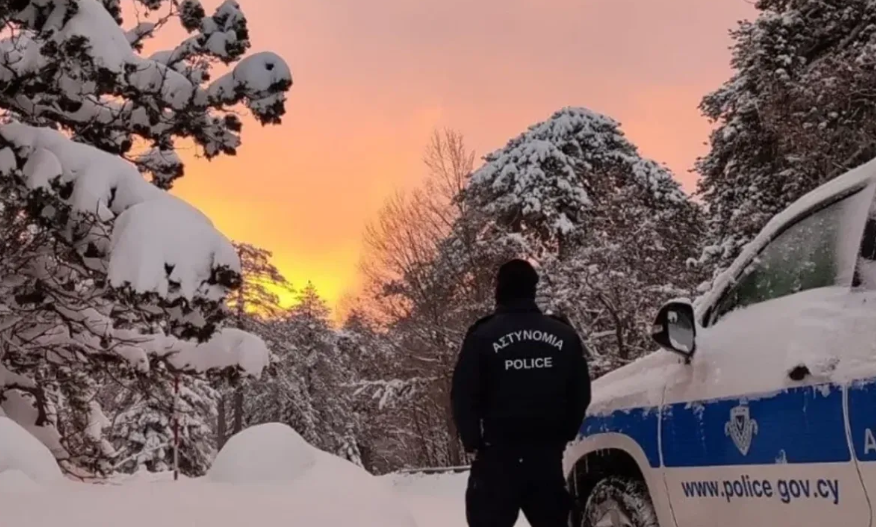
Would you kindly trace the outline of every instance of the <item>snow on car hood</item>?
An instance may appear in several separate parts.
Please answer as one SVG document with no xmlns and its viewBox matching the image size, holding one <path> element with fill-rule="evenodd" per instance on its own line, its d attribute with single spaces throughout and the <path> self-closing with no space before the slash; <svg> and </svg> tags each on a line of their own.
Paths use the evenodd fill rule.
<svg viewBox="0 0 876 527">
<path fill-rule="evenodd" d="M 815 388 L 826 383 L 847 383 L 876 377 L 876 291 L 853 291 L 843 285 L 811 290 L 750 306 L 728 314 L 721 324 L 708 328 L 698 328 L 697 351 L 689 365 L 685 365 L 680 357 L 666 351 L 656 351 L 593 382 L 593 399 L 587 415 L 606 414 L 616 410 L 656 407 L 662 403 L 665 389 L 687 391 L 700 397 L 715 398 L 735 397 L 743 393 L 750 398 L 758 394 L 765 396 L 789 388 L 811 385 Z M 805 366 L 811 374 L 803 384 L 788 378 L 788 371 L 797 366 Z"/>
<path fill-rule="evenodd" d="M 656 406 L 661 402 L 663 390 L 668 378 L 678 373 L 684 366 L 682 359 L 668 352 L 656 351 L 607 374 L 593 382 L 592 387 L 593 396 L 587 415 L 603 414 L 620 409 Z"/>
</svg>

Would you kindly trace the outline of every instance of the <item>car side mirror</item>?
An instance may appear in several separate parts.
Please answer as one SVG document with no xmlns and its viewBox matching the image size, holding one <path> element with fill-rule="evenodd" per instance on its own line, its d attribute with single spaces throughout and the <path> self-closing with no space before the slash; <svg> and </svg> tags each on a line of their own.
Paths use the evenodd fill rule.
<svg viewBox="0 0 876 527">
<path fill-rule="evenodd" d="M 689 302 L 676 300 L 667 303 L 660 309 L 652 329 L 652 339 L 665 350 L 678 354 L 685 358 L 686 363 L 690 361 L 696 349 L 696 329 L 694 309 Z"/>
</svg>

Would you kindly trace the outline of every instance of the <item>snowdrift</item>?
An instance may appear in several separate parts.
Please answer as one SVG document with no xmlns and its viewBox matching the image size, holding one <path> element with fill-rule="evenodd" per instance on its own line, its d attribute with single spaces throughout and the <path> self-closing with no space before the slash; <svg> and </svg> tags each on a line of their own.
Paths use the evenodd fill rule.
<svg viewBox="0 0 876 527">
<path fill-rule="evenodd" d="M 290 428 L 279 424 L 268 424 L 250 428 L 231 438 L 220 453 L 207 477 L 198 479 L 181 479 L 175 482 L 160 478 L 135 477 L 120 485 L 72 484 L 50 496 L 52 507 L 46 507 L 45 493 L 0 494 L 3 527 L 24 527 L 58 525 L 69 527 L 118 527 L 120 520 L 128 527 L 137 527 L 209 525 L 213 527 L 238 527 L 242 525 L 320 527 L 418 527 L 407 509 L 384 480 L 372 476 L 357 466 L 312 447 Z"/>
<path fill-rule="evenodd" d="M 280 483 L 293 483 L 305 476 L 316 465 L 317 450 L 310 446 L 302 437 L 289 427 L 278 423 L 272 423 L 249 428 L 230 438 L 215 460 L 207 477 L 215 482 L 245 484 Z"/>
<path fill-rule="evenodd" d="M 37 484 L 58 482 L 64 479 L 53 455 L 41 442 L 19 425 L 7 417 L 0 416 L 0 492 L 35 488 Z"/>
<path fill-rule="evenodd" d="M 295 511 L 296 524 L 310 526 L 344 527 L 353 521 L 355 525 L 366 526 L 416 527 L 415 521 L 383 482 L 352 463 L 314 448 L 289 426 L 275 423 L 252 427 L 232 437 L 218 455 L 207 477 L 211 481 L 218 484 L 257 487 L 269 492 L 265 487 L 282 488 L 284 499 L 290 509 Z"/>
</svg>

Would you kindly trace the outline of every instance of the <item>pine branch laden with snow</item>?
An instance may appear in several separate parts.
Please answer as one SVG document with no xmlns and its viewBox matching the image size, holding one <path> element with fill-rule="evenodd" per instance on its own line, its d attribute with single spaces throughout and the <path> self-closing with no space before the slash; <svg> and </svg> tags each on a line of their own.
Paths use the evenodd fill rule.
<svg viewBox="0 0 876 527">
<path fill-rule="evenodd" d="M 381 411 L 402 404 L 409 404 L 415 395 L 418 389 L 435 381 L 437 379 L 415 378 L 384 380 L 361 380 L 351 385 L 354 390 L 353 396 L 365 396 L 377 402 L 377 408 Z"/>
<path fill-rule="evenodd" d="M 279 123 L 292 80 L 288 66 L 272 52 L 244 56 L 250 45 L 246 21 L 237 4 L 228 0 L 209 17 L 197 1 L 137 0 L 150 17 L 123 31 L 122 4 L 116 0 L 25 0 L 0 4 L 0 22 L 5 29 L 0 47 L 0 292 L 0 408 L 48 445 L 69 471 L 85 476 L 115 470 L 120 445 L 107 439 L 114 432 L 104 394 L 134 381 L 168 386 L 173 376 L 189 377 L 229 368 L 257 377 L 267 364 L 268 348 L 259 337 L 221 328 L 227 315 L 226 294 L 240 285 L 240 261 L 233 246 L 200 211 L 166 191 L 185 171 L 174 144 L 180 139 L 193 140 L 208 158 L 233 153 L 240 144 L 241 121 L 234 112 L 243 104 L 261 124 Z M 174 49 L 141 57 L 144 42 L 175 20 L 191 35 Z M 210 69 L 218 61 L 227 65 L 228 73 L 211 82 Z"/>
<path fill-rule="evenodd" d="M 116 155 L 128 155 L 139 139 L 149 144 L 152 150 L 132 158 L 161 188 L 169 188 L 183 172 L 183 162 L 172 152 L 179 137 L 193 140 L 208 158 L 235 153 L 240 144 L 241 120 L 232 110 L 242 103 L 261 124 L 278 124 L 285 112 L 285 96 L 292 84 L 291 70 L 279 56 L 268 51 L 243 57 L 250 45 L 246 20 L 236 1 L 227 0 L 209 17 L 197 0 L 187 0 L 181 3 L 157 0 L 145 4 L 158 22 L 141 22 L 127 32 L 119 26 L 118 2 L 110 2 L 110 12 L 96 0 L 13 1 L 0 15 L 9 36 L 0 43 L 0 106 L 27 123 L 42 125 L 55 122 L 77 138 Z M 167 19 L 176 19 L 191 36 L 173 49 L 157 52 L 146 58 L 137 52 Z M 211 66 L 216 60 L 232 66 L 229 72 L 211 81 Z"/>
<path fill-rule="evenodd" d="M 179 337 L 205 339 L 224 316 L 221 302 L 228 290 L 239 285 L 239 261 L 232 245 L 204 215 L 186 203 L 145 181 L 133 166 L 121 159 L 86 145 L 73 142 L 56 131 L 12 123 L 0 127 L 0 176 L 13 183 L 25 201 L 25 208 L 35 213 L 35 221 L 39 227 L 58 234 L 59 242 L 67 245 L 71 266 L 79 266 L 79 274 L 103 281 L 109 287 L 102 296 L 140 312 L 144 323 L 167 322 L 170 333 Z M 83 311 L 76 309 L 66 315 L 90 331 L 81 345 L 105 348 L 96 340 L 112 337 L 112 323 L 109 314 L 92 309 Z M 34 277 L 42 284 L 48 275 Z M 48 300 L 43 296 L 30 303 Z"/>
<path fill-rule="evenodd" d="M 204 373 L 214 370 L 222 370 L 232 368 L 240 368 L 246 375 L 258 379 L 269 364 L 270 358 L 270 353 L 264 341 L 256 335 L 233 328 L 224 328 L 219 331 L 208 341 L 201 344 L 194 344 L 183 342 L 177 342 L 173 349 L 163 351 L 168 357 L 168 362 L 181 371 L 193 371 L 199 373 Z"/>
<path fill-rule="evenodd" d="M 876 77 L 876 4 L 869 0 L 813 2 L 790 2 L 786 0 L 762 0 L 757 3 L 759 14 L 756 20 L 743 22 L 732 32 L 734 74 L 724 85 L 703 99 L 700 107 L 704 115 L 717 125 L 711 136 L 711 151 L 696 163 L 701 176 L 698 192 L 708 207 L 709 239 L 700 261 L 716 276 L 725 270 L 772 217 L 811 190 L 876 156 L 876 93 L 872 90 Z"/>
</svg>

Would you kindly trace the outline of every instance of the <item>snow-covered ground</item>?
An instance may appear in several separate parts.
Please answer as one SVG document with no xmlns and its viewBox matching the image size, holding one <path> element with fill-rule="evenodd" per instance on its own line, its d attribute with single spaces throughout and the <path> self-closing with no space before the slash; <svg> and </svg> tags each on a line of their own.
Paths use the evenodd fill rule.
<svg viewBox="0 0 876 527">
<path fill-rule="evenodd" d="M 434 475 L 405 475 L 395 474 L 383 477 L 391 486 L 414 517 L 417 523 L 417 527 L 466 527 L 464 499 L 468 473 L 460 474 Z M 528 527 L 528 523 L 523 519 L 522 514 L 515 527 Z"/>
<path fill-rule="evenodd" d="M 218 456 L 209 474 L 203 478 L 172 481 L 169 474 L 139 474 L 100 485 L 73 482 L 62 477 L 49 451 L 23 429 L 5 417 L 0 417 L 0 521 L 3 527 L 130 527 L 190 527 L 197 524 L 215 527 L 263 527 L 295 525 L 305 527 L 465 527 L 464 499 L 467 474 L 427 476 L 419 475 L 394 475 L 374 477 L 348 462 L 315 449 L 306 443 L 291 428 L 275 424 L 251 428 L 232 438 Z M 522 519 L 517 526 L 526 527 Z"/>
<path fill-rule="evenodd" d="M 38 486 L 19 473 L 0 478 L 0 506 L 3 527 L 118 527 L 121 518 L 126 527 L 188 527 L 201 524 L 213 527 L 264 527 L 297 525 L 303 527 L 404 527 L 465 527 L 464 498 L 466 475 L 412 477 L 395 475 L 375 479 L 379 487 L 385 486 L 398 503 L 396 512 L 392 513 L 393 504 L 387 509 L 386 495 L 374 501 L 374 489 L 342 490 L 342 481 L 326 482 L 304 488 L 300 485 L 224 485 L 202 480 L 171 481 L 168 473 L 160 477 L 138 476 L 116 485 L 99 485 L 67 483 Z M 520 516 L 517 527 L 529 526 Z M 410 515 L 410 524 L 405 518 L 405 509 Z"/>
<path fill-rule="evenodd" d="M 251 525 L 259 527 L 298 525 L 302 527 L 393 527 L 413 524 L 405 522 L 403 516 L 393 523 L 368 522 L 367 517 L 386 518 L 386 500 L 371 501 L 372 491 L 343 491 L 338 488 L 340 481 L 303 489 L 299 486 L 224 485 L 202 480 L 170 481 L 170 474 L 135 476 L 116 485 L 96 485 L 73 483 L 38 485 L 19 472 L 0 477 L 0 507 L 3 527 L 117 527 L 122 517 L 126 527 L 189 527 L 198 523 L 215 527 L 237 527 Z M 451 475 L 410 476 L 392 475 L 373 479 L 397 498 L 399 508 L 408 511 L 416 527 L 466 527 L 463 500 L 467 474 Z M 302 508 L 312 511 L 306 517 L 299 512 Z M 521 518 L 517 527 L 527 527 L 527 523 Z"/>
<path fill-rule="evenodd" d="M 416 520 L 418 527 L 462 527 L 466 526 L 464 506 L 464 497 L 467 474 L 433 475 L 406 475 L 394 474 L 381 477 L 385 482 L 392 487 L 395 493 L 400 497 Z"/>
</svg>

